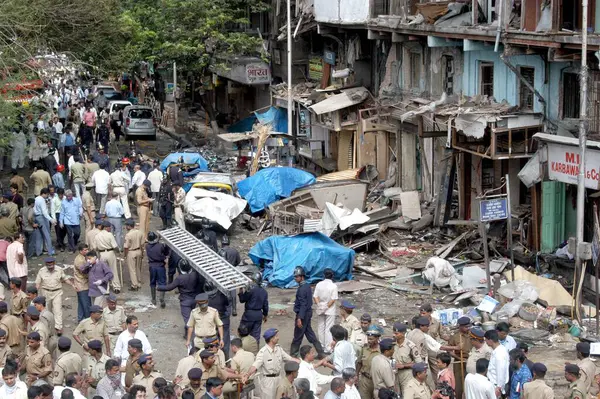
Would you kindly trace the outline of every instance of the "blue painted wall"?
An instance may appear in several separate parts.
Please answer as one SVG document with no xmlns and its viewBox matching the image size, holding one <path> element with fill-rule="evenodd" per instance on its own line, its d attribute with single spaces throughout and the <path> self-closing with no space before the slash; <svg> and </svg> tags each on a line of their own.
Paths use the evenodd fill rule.
<svg viewBox="0 0 600 399">
<path fill-rule="evenodd" d="M 492 62 L 494 66 L 494 97 L 499 102 L 505 100 L 513 105 L 518 105 L 520 82 L 514 73 L 500 60 L 500 53 L 496 53 L 492 50 L 484 51 L 468 51 L 464 52 L 463 90 L 466 95 L 471 96 L 479 94 L 479 62 Z M 548 79 L 545 83 L 545 63 L 539 55 L 519 55 L 508 58 L 515 67 L 526 66 L 535 68 L 534 86 L 546 100 L 549 119 L 558 119 L 560 103 L 561 70 L 570 64 L 561 62 L 554 62 L 550 63 Z M 543 112 L 542 104 L 534 96 L 534 112 Z"/>
</svg>

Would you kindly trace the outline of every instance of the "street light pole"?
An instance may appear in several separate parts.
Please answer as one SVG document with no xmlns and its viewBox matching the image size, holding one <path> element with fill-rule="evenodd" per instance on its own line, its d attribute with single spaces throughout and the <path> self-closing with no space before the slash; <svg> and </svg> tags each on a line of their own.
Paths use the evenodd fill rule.
<svg viewBox="0 0 600 399">
<path fill-rule="evenodd" d="M 582 261 L 579 248 L 584 241 L 584 229 L 585 185 L 586 164 L 585 163 L 586 158 L 587 136 L 587 113 L 588 77 L 587 54 L 588 11 L 588 0 L 582 0 L 582 38 L 580 84 L 580 109 L 579 132 L 579 150 L 580 152 L 577 185 L 576 215 L 577 219 L 575 265 L 577 273 L 581 273 L 582 269 L 581 265 Z M 576 305 L 578 303 L 576 298 Z"/>
<path fill-rule="evenodd" d="M 291 135 L 293 134 L 292 127 L 293 126 L 292 119 L 293 96 L 292 91 L 292 32 L 291 25 L 292 21 L 291 14 L 291 0 L 287 0 L 287 70 L 288 78 L 287 82 L 288 90 L 288 104 L 287 108 L 288 128 L 288 134 Z"/>
</svg>

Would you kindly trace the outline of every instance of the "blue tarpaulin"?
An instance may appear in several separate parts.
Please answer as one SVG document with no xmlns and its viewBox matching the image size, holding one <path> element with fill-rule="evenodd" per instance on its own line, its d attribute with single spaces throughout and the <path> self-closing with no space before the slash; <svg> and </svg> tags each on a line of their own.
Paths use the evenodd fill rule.
<svg viewBox="0 0 600 399">
<path fill-rule="evenodd" d="M 182 152 L 180 153 L 171 153 L 162 161 L 160 165 L 160 169 L 165 173 L 170 163 L 178 163 L 180 157 L 183 157 L 184 164 L 192 165 L 197 163 L 199 166 L 198 168 L 182 173 L 186 177 L 193 176 L 202 171 L 209 171 L 208 164 L 206 160 L 198 153 L 186 153 Z"/>
<path fill-rule="evenodd" d="M 307 172 L 297 169 L 289 167 L 270 167 L 259 171 L 254 175 L 239 182 L 237 185 L 240 196 L 247 200 L 252 213 L 254 213 L 262 210 L 272 203 L 284 198 L 289 197 L 295 189 L 309 185 L 315 182 L 314 176 Z"/>
<path fill-rule="evenodd" d="M 271 124 L 273 132 L 280 133 L 288 133 L 287 120 L 287 111 L 281 108 L 271 107 L 263 113 L 255 112 L 250 116 L 249 116 L 230 126 L 227 130 L 231 133 L 241 133 L 251 131 L 253 130 L 253 126 L 257 121 L 264 125 Z"/>
<path fill-rule="evenodd" d="M 339 281 L 351 279 L 355 252 L 343 246 L 321 233 L 311 233 L 292 236 L 272 236 L 256 244 L 249 252 L 249 256 L 256 265 L 260 265 L 262 260 L 264 265 L 263 278 L 275 287 L 286 288 L 292 288 L 297 286 L 293 276 L 293 271 L 296 266 L 302 266 L 305 270 L 308 282 L 313 283 L 323 279 L 324 269 L 329 268 L 333 270 L 335 280 Z"/>
</svg>

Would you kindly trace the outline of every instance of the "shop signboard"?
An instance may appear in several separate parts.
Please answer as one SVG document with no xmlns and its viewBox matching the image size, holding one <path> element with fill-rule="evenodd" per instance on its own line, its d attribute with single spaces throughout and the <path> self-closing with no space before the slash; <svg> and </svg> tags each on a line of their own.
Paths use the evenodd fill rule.
<svg viewBox="0 0 600 399">
<path fill-rule="evenodd" d="M 576 185 L 579 172 L 580 155 L 578 147 L 564 144 L 548 142 L 547 145 L 548 162 L 547 160 L 548 170 L 548 176 L 550 180 L 553 180 Z M 585 188 L 598 190 L 600 186 L 600 151 L 594 149 L 588 148 L 586 152 Z"/>
<path fill-rule="evenodd" d="M 508 213 L 507 198 L 494 198 L 496 199 L 484 200 L 480 201 L 480 221 L 485 222 L 497 220 L 503 220 L 508 218 Z"/>
</svg>

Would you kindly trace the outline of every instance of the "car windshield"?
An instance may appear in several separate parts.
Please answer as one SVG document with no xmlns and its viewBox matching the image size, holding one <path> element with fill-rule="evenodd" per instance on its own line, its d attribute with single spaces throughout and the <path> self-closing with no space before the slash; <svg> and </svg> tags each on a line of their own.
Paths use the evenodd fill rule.
<svg viewBox="0 0 600 399">
<path fill-rule="evenodd" d="M 129 117 L 133 119 L 151 119 L 153 118 L 153 114 L 152 110 L 148 109 L 133 109 L 129 111 Z"/>
</svg>

